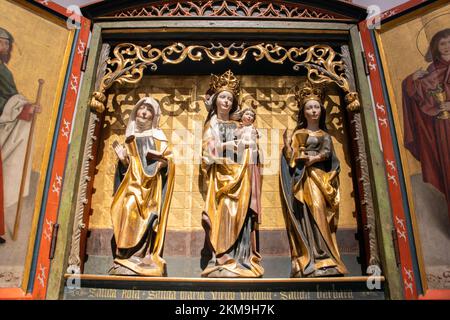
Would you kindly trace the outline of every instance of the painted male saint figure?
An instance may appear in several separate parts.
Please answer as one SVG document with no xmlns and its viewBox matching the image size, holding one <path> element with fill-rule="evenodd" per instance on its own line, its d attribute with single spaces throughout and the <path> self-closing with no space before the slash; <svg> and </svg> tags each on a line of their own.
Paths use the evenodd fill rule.
<svg viewBox="0 0 450 320">
<path fill-rule="evenodd" d="M 432 38 L 426 58 L 426 62 L 432 62 L 426 70 L 419 70 L 407 77 L 403 83 L 404 143 L 406 148 L 421 164 L 424 182 L 429 183 L 446 196 L 449 216 L 450 217 L 450 137 L 450 29 L 445 29 L 436 33 Z"/>
<path fill-rule="evenodd" d="M 5 243 L 5 214 L 15 214 L 14 208 L 18 201 L 20 196 L 26 196 L 29 191 L 29 179 L 26 182 L 23 194 L 19 195 L 21 181 L 28 140 L 31 127 L 31 122 L 34 112 L 40 112 L 40 107 L 31 103 L 23 96 L 19 94 L 12 73 L 7 66 L 11 57 L 12 47 L 14 40 L 11 34 L 5 29 L 0 27 L 0 182 L 0 243 Z M 29 166 L 27 176 L 29 177 L 29 171 L 31 166 Z"/>
</svg>

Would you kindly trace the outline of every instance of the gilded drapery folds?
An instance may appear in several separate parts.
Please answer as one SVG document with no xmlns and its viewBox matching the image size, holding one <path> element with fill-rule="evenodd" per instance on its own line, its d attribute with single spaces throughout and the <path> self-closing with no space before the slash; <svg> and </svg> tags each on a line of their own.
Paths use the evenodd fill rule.
<svg viewBox="0 0 450 320">
<path fill-rule="evenodd" d="M 261 214 L 260 210 L 259 199 L 261 183 L 258 160 L 253 158 L 250 147 L 238 148 L 226 148 L 235 143 L 241 124 L 234 120 L 239 113 L 236 98 L 237 84 L 231 85 L 230 77 L 235 79 L 233 74 L 228 71 L 226 82 L 212 88 L 217 89 L 211 99 L 212 103 L 209 115 L 204 127 L 202 159 L 201 167 L 203 177 L 207 186 L 205 208 L 203 214 L 202 223 L 205 229 L 207 241 L 212 256 L 208 264 L 202 273 L 202 277 L 262 277 L 264 270 L 260 263 L 261 257 L 257 250 L 256 236 L 258 216 Z M 224 90 L 232 93 L 231 104 L 224 107 L 217 101 Z M 226 120 L 219 109 L 225 110 Z"/>
<path fill-rule="evenodd" d="M 264 270 L 260 264 L 261 257 L 256 250 L 255 221 L 258 213 L 253 211 L 250 207 L 252 192 L 252 170 L 250 163 L 251 159 L 249 149 L 245 149 L 242 163 L 236 163 L 230 158 L 217 157 L 212 146 L 215 141 L 211 133 L 214 129 L 211 124 L 207 124 L 203 140 L 204 144 L 202 166 L 202 170 L 208 184 L 204 216 L 209 240 L 215 256 L 203 272 L 201 276 L 222 277 L 259 277 L 263 275 Z M 217 257 L 230 256 L 224 264 L 217 263 Z M 237 125 L 233 122 L 220 124 L 231 129 Z M 243 267 L 244 262 L 249 262 L 249 267 Z M 215 162 L 210 163 L 211 159 Z"/>
<path fill-rule="evenodd" d="M 286 205 L 285 218 L 291 253 L 291 277 L 317 277 L 342 275 L 348 272 L 340 256 L 336 238 L 336 233 L 338 224 L 340 195 L 339 190 L 339 180 L 340 164 L 333 147 L 331 136 L 326 132 L 325 119 L 325 110 L 321 104 L 321 96 L 313 92 L 302 89 L 304 94 L 298 97 L 301 108 L 297 127 L 291 136 L 285 138 L 285 145 L 281 156 L 280 177 L 282 192 Z M 312 100 L 319 102 L 321 111 L 315 127 L 310 124 L 313 120 L 304 114 L 305 105 Z"/>
<path fill-rule="evenodd" d="M 118 152 L 120 162 L 118 168 L 116 178 L 117 187 L 111 207 L 111 216 L 114 234 L 115 247 L 115 255 L 114 266 L 110 269 L 110 274 L 134 274 L 146 276 L 167 276 L 166 263 L 162 256 L 165 235 L 174 183 L 175 167 L 172 157 L 172 152 L 168 150 L 168 142 L 163 132 L 158 128 L 159 112 L 159 105 L 153 98 L 144 98 L 138 102 L 131 115 L 127 128 L 124 157 Z M 142 128 L 142 124 L 135 120 L 140 108 L 145 108 L 146 104 L 151 107 L 152 115 L 146 120 L 151 125 L 147 128 Z"/>
</svg>

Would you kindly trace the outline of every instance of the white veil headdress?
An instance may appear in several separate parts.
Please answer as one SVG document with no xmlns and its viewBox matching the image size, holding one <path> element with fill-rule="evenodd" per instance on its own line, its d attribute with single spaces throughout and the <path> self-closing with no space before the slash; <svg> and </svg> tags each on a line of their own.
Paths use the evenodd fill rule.
<svg viewBox="0 0 450 320">
<path fill-rule="evenodd" d="M 126 137 L 133 136 L 145 136 L 152 137 L 159 140 L 164 141 L 168 141 L 164 133 L 159 127 L 159 122 L 161 115 L 161 111 L 159 103 L 155 99 L 151 97 L 146 97 L 139 100 L 133 109 L 130 115 L 126 130 Z M 136 119 L 136 115 L 137 111 L 143 104 L 147 104 L 151 106 L 153 110 L 153 118 L 151 128 L 142 132 L 137 131 Z"/>
</svg>

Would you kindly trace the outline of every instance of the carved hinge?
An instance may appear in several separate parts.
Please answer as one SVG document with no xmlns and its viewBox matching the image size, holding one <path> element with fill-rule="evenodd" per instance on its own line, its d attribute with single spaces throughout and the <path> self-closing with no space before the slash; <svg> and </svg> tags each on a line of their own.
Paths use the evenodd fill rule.
<svg viewBox="0 0 450 320">
<path fill-rule="evenodd" d="M 59 224 L 54 224 L 52 232 L 52 237 L 50 250 L 49 254 L 49 258 L 51 261 L 54 257 L 56 246 L 57 239 L 59 227 Z"/>
<path fill-rule="evenodd" d="M 365 53 L 363 50 L 361 53 L 364 66 L 365 74 L 368 75 L 370 74 L 370 68 L 369 68 L 365 54 Z"/>
<path fill-rule="evenodd" d="M 87 64 L 89 52 L 89 48 L 86 48 L 83 55 L 83 59 L 81 67 L 81 71 L 84 72 L 85 72 Z"/>
<path fill-rule="evenodd" d="M 396 262 L 397 266 L 400 266 L 400 258 L 398 242 L 397 231 L 394 229 L 392 229 L 392 236 L 394 249 Z"/>
</svg>

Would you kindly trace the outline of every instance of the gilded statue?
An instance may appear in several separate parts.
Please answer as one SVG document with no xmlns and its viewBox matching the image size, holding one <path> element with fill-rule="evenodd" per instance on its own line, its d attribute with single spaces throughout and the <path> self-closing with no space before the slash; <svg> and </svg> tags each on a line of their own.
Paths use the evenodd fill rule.
<svg viewBox="0 0 450 320">
<path fill-rule="evenodd" d="M 230 70 L 219 76 L 213 75 L 211 81 L 209 105 L 209 112 L 204 126 L 202 160 L 201 166 L 202 174 L 207 186 L 205 207 L 202 216 L 202 224 L 205 230 L 207 246 L 211 253 L 211 258 L 202 273 L 202 277 L 216 278 L 221 277 L 231 278 L 242 277 L 262 277 L 264 270 L 260 263 L 261 259 L 258 249 L 256 232 L 261 213 L 260 197 L 261 193 L 261 177 L 257 137 L 257 130 L 253 126 L 256 114 L 251 110 L 243 113 L 239 110 L 238 99 L 240 87 L 239 81 Z"/>
<path fill-rule="evenodd" d="M 291 253 L 291 277 L 315 277 L 338 276 L 348 273 L 340 255 L 336 237 L 336 232 L 338 224 L 340 195 L 339 190 L 339 180 L 340 164 L 333 147 L 332 137 L 327 133 L 325 121 L 326 117 L 326 111 L 323 105 L 323 90 L 306 81 L 296 94 L 299 110 L 297 125 L 292 134 L 288 136 L 287 129 L 284 135 L 284 145 L 281 157 L 280 177 L 283 195 L 286 205 L 285 218 Z"/>
<path fill-rule="evenodd" d="M 119 159 L 119 163 L 116 173 L 115 192 L 111 207 L 111 216 L 114 234 L 113 242 L 114 258 L 114 264 L 110 271 L 110 275 L 167 276 L 166 263 L 162 256 L 170 204 L 173 190 L 175 170 L 171 151 L 168 150 L 168 141 L 164 133 L 159 127 L 159 120 L 161 113 L 159 103 L 151 97 L 147 97 L 138 101 L 131 113 L 127 126 L 125 144 L 121 145 L 115 141 L 113 147 Z"/>
</svg>

